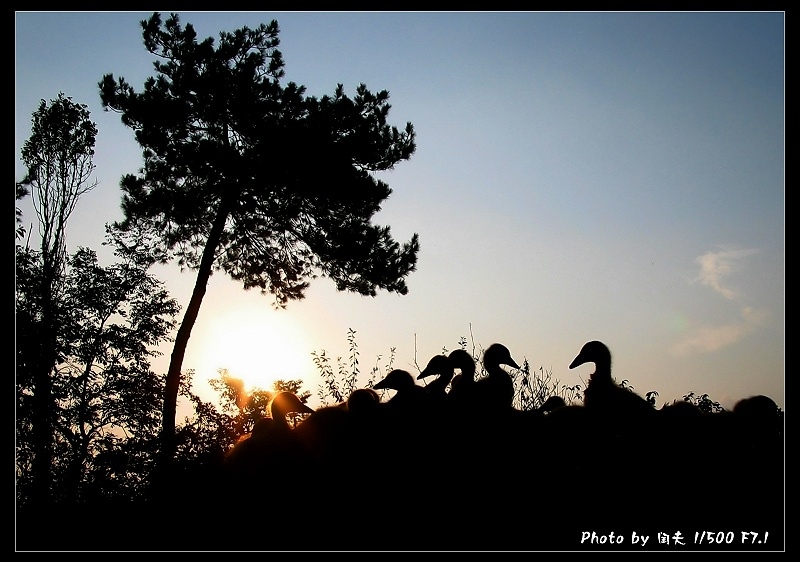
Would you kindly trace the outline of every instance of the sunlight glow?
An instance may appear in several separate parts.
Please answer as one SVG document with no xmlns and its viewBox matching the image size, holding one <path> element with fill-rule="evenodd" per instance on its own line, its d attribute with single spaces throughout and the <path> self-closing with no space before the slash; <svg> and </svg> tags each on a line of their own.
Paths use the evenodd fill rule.
<svg viewBox="0 0 800 562">
<path fill-rule="evenodd" d="M 304 378 L 310 361 L 310 345 L 288 317 L 272 310 L 238 307 L 217 314 L 204 333 L 198 335 L 198 350 L 194 355 L 193 365 L 197 372 L 197 378 L 204 381 L 218 376 L 217 369 L 227 369 L 230 375 L 243 380 L 247 391 L 257 388 L 272 391 L 274 380 L 292 380 Z"/>
</svg>

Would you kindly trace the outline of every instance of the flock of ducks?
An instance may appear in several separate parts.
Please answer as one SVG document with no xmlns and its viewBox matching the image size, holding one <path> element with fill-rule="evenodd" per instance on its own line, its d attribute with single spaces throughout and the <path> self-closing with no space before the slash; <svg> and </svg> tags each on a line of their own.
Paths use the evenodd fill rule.
<svg viewBox="0 0 800 562">
<path fill-rule="evenodd" d="M 547 548 L 547 542 L 571 541 L 576 530 L 667 531 L 677 529 L 758 530 L 783 528 L 783 415 L 774 400 L 762 395 L 741 400 L 732 411 L 707 413 L 688 402 L 676 402 L 659 409 L 612 378 L 610 349 L 600 341 L 589 341 L 581 349 L 568 368 L 594 363 L 581 404 L 568 404 L 555 395 L 537 409 L 524 411 L 513 408 L 514 382 L 506 368 L 520 369 L 507 347 L 496 342 L 484 350 L 480 378 L 474 358 L 462 349 L 434 356 L 416 377 L 406 370 L 394 369 L 371 388 L 355 389 L 345 402 L 312 410 L 291 393 L 277 393 L 268 414 L 224 456 L 224 479 L 239 490 L 240 506 L 262 497 L 261 508 L 282 514 L 271 519 L 272 528 L 288 531 L 296 525 L 312 525 L 316 534 L 339 542 L 358 529 L 362 548 L 395 549 L 428 548 L 462 550 Z M 316 506 L 307 514 L 296 513 L 298 494 Z M 295 426 L 286 417 L 304 415 Z M 383 401 L 379 392 L 388 390 L 391 397 Z M 268 500 L 260 493 L 269 488 Z"/>
</svg>

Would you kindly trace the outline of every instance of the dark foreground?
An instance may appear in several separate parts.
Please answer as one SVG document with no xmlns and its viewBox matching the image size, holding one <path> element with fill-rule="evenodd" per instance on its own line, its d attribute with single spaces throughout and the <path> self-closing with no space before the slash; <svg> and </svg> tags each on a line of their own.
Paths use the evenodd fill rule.
<svg viewBox="0 0 800 562">
<path fill-rule="evenodd" d="M 439 420 L 426 420 L 425 429 L 374 423 L 341 434 L 313 454 L 278 458 L 263 456 L 199 475 L 184 474 L 156 499 L 139 503 L 52 507 L 45 510 L 16 510 L 16 551 L 672 551 L 742 551 L 779 552 L 785 550 L 785 483 L 783 434 L 727 425 L 724 417 L 628 424 L 619 431 L 576 410 L 542 419 L 497 420 L 489 424 L 459 420 L 459 431 Z"/>
</svg>

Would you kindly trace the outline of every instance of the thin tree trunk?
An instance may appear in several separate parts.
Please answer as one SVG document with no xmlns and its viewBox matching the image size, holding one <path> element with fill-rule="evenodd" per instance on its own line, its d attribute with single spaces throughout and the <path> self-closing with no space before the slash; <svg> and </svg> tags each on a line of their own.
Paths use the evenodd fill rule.
<svg viewBox="0 0 800 562">
<path fill-rule="evenodd" d="M 176 447 L 175 430 L 177 403 L 182 373 L 182 366 L 192 329 L 197 319 L 211 273 L 215 254 L 229 213 L 230 203 L 223 200 L 206 242 L 191 298 L 176 336 L 166 379 L 163 409 L 161 443 L 161 455 L 157 475 L 157 494 L 161 495 L 170 489 L 172 468 Z"/>
<path fill-rule="evenodd" d="M 36 507 L 44 507 L 52 501 L 53 415 L 55 407 L 52 389 L 52 372 L 56 362 L 56 323 L 54 311 L 54 269 L 45 253 L 41 290 L 42 313 L 38 343 L 40 351 L 34 361 L 33 383 L 34 389 L 32 412 L 32 432 L 34 456 L 32 462 L 32 493 L 29 501 Z"/>
<path fill-rule="evenodd" d="M 33 398 L 32 423 L 33 444 L 32 475 L 32 482 L 30 502 L 37 507 L 47 505 L 51 498 L 52 450 L 52 390 L 51 371 L 44 357 L 37 361 L 33 378 L 35 390 Z"/>
</svg>

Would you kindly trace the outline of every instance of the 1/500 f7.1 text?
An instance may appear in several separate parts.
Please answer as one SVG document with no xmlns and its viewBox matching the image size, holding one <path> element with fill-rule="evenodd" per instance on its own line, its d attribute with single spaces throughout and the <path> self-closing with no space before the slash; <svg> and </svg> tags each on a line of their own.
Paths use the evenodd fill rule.
<svg viewBox="0 0 800 562">
<path fill-rule="evenodd" d="M 707 544 L 714 545 L 733 544 L 736 539 L 737 533 L 731 531 L 725 532 L 721 531 L 717 532 L 711 531 L 700 531 L 694 533 L 694 540 L 695 544 Z M 759 533 L 751 531 L 741 531 L 741 544 L 766 544 L 770 532 Z"/>
</svg>

